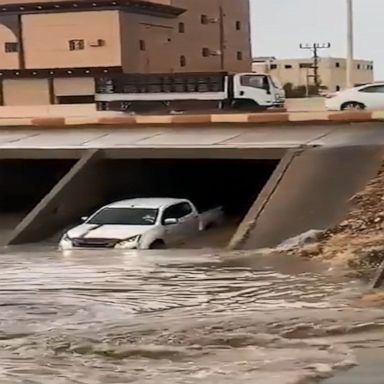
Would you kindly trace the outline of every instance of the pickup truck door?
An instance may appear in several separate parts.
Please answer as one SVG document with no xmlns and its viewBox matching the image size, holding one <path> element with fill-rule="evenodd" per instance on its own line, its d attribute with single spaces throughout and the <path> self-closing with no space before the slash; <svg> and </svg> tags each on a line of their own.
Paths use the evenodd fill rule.
<svg viewBox="0 0 384 384">
<path fill-rule="evenodd" d="M 163 212 L 162 221 L 162 225 L 165 226 L 165 239 L 166 244 L 178 243 L 183 241 L 194 236 L 198 233 L 199 229 L 199 215 L 189 202 L 182 202 L 169 207 Z M 165 219 L 177 219 L 177 224 L 165 225 Z"/>
</svg>

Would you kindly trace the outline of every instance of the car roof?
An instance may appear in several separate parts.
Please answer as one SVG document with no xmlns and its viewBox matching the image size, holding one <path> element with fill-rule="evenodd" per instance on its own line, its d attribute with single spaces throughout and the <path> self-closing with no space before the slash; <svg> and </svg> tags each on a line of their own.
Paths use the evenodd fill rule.
<svg viewBox="0 0 384 384">
<path fill-rule="evenodd" d="M 376 82 L 369 83 L 363 84 L 361 84 L 355 88 L 362 88 L 370 86 L 379 86 L 384 85 L 384 81 L 378 81 Z"/>
<path fill-rule="evenodd" d="M 105 207 L 107 208 L 140 208 L 157 209 L 186 201 L 185 199 L 169 198 L 137 198 L 135 199 L 131 199 L 119 201 L 110 204 Z"/>
</svg>

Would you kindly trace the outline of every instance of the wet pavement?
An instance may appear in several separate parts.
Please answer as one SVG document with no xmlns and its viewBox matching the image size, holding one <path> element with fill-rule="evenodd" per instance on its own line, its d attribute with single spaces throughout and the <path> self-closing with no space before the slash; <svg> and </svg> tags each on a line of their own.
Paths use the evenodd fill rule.
<svg viewBox="0 0 384 384">
<path fill-rule="evenodd" d="M 376 340 L 384 325 L 384 311 L 372 308 L 359 308 L 352 299 L 361 289 L 359 285 L 325 276 L 314 268 L 295 267 L 296 260 L 277 261 L 272 255 L 207 251 L 118 252 L 90 251 L 60 253 L 50 248 L 3 250 L 1 256 L 0 305 L 0 383 L 28 384 L 163 383 L 247 383 L 292 384 L 328 377 L 338 369 L 353 367 L 356 361 L 354 349 L 361 335 L 367 340 Z M 374 346 L 382 351 L 384 344 Z"/>
</svg>

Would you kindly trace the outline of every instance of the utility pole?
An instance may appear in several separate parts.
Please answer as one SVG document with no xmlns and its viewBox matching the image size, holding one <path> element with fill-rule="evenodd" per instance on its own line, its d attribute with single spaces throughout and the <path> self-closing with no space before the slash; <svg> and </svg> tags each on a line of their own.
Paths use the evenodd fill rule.
<svg viewBox="0 0 384 384">
<path fill-rule="evenodd" d="M 352 88 L 354 85 L 353 77 L 354 55 L 354 32 L 353 0 L 347 0 L 347 59 L 346 84 L 348 88 Z"/>
<path fill-rule="evenodd" d="M 331 45 L 330 43 L 324 43 L 322 44 L 318 43 L 315 43 L 311 44 L 300 44 L 300 48 L 303 49 L 311 50 L 313 54 L 313 64 L 311 67 L 313 70 L 314 85 L 315 85 L 317 94 L 319 93 L 319 89 L 321 85 L 321 80 L 319 74 L 319 62 L 320 58 L 318 52 L 321 49 L 328 49 L 332 46 Z"/>
</svg>

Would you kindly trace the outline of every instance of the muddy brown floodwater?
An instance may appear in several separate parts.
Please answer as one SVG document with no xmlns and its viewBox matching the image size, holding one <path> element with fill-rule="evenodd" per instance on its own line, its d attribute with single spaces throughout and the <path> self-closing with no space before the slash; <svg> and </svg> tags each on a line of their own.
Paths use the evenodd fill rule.
<svg viewBox="0 0 384 384">
<path fill-rule="evenodd" d="M 361 289 L 358 285 L 335 280 L 313 271 L 307 272 L 292 267 L 294 261 L 276 264 L 273 257 L 244 253 L 223 253 L 212 251 L 117 252 L 91 251 L 61 253 L 49 248 L 3 249 L 1 256 L 0 305 L 0 384 L 27 384 L 75 384 L 170 383 L 174 384 L 205 383 L 244 383 L 293 384 L 330 376 L 337 369 L 352 367 L 355 361 L 354 353 L 349 346 L 352 336 L 383 331 L 384 315 L 381 310 L 355 307 L 351 298 Z"/>
</svg>

